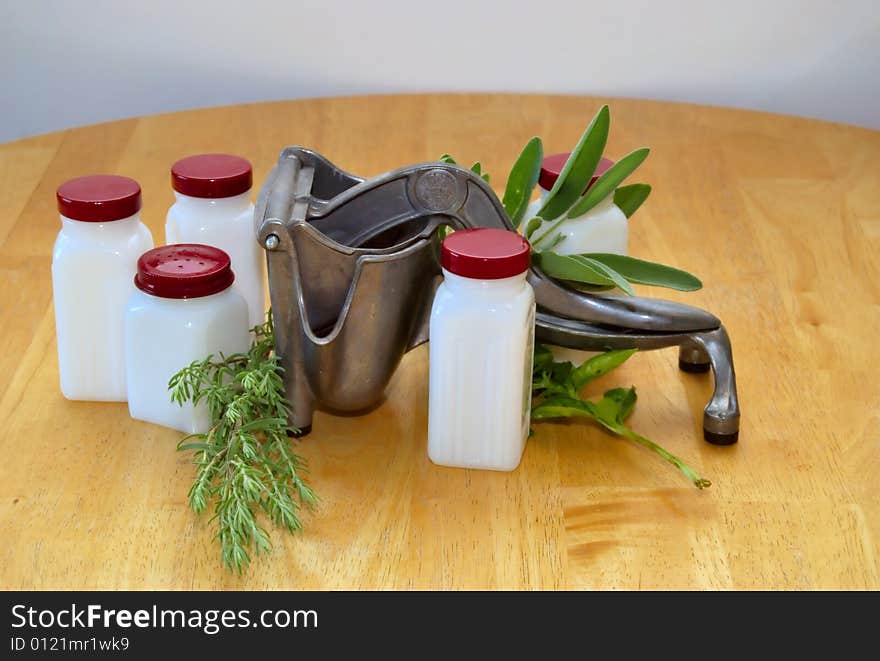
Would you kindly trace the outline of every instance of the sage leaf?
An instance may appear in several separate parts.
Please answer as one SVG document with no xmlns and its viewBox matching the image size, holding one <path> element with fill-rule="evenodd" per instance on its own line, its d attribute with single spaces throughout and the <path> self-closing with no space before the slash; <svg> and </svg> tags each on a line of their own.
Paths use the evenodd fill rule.
<svg viewBox="0 0 880 661">
<path fill-rule="evenodd" d="M 618 187 L 614 194 L 614 204 L 619 207 L 628 219 L 640 207 L 650 194 L 652 189 L 650 185 L 646 184 L 632 184 L 630 185 Z"/>
<path fill-rule="evenodd" d="M 702 282 L 695 276 L 685 271 L 669 266 L 623 255 L 606 253 L 587 253 L 582 256 L 601 263 L 617 272 L 632 283 L 664 287 L 681 291 L 694 291 L 702 288 Z"/>
<path fill-rule="evenodd" d="M 572 371 L 570 376 L 574 390 L 578 392 L 588 383 L 606 374 L 622 364 L 635 353 L 638 349 L 625 349 L 608 351 L 593 357 L 583 363 Z"/>
<path fill-rule="evenodd" d="M 535 258 L 538 265 L 545 274 L 553 278 L 578 282 L 591 285 L 612 286 L 617 285 L 606 273 L 597 269 L 590 263 L 576 259 L 575 256 L 567 256 L 559 255 L 550 251 L 536 253 Z"/>
<path fill-rule="evenodd" d="M 568 211 L 567 218 L 573 218 L 583 215 L 612 193 L 647 157 L 650 152 L 649 148 L 640 148 L 623 157 L 601 175 L 597 180 L 587 191 Z"/>
<path fill-rule="evenodd" d="M 528 221 L 525 228 L 524 233 L 525 238 L 528 239 L 532 236 L 537 229 L 541 226 L 543 221 L 540 218 L 536 217 Z"/>
<path fill-rule="evenodd" d="M 619 273 L 605 264 L 584 255 L 574 255 L 575 259 L 584 263 L 601 272 L 609 278 L 616 286 L 629 295 L 634 296 L 635 293 L 628 281 Z"/>
<path fill-rule="evenodd" d="M 533 137 L 525 146 L 511 169 L 502 201 L 505 210 L 512 222 L 514 227 L 519 227 L 523 219 L 533 191 L 538 182 L 543 156 L 543 146 L 540 137 Z"/>
<path fill-rule="evenodd" d="M 582 194 L 596 169 L 606 146 L 610 125 L 610 112 L 606 104 L 598 112 L 582 135 L 578 143 L 566 162 L 545 203 L 537 214 L 547 220 L 553 220 L 563 215 Z"/>
</svg>

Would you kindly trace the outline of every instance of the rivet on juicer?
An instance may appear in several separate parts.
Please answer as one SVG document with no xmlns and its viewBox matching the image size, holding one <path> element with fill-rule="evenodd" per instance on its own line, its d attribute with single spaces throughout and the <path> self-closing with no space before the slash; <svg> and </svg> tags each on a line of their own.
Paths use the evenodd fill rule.
<svg viewBox="0 0 880 661">
<path fill-rule="evenodd" d="M 514 230 L 497 196 L 478 175 L 457 166 L 438 162 L 412 165 L 366 180 L 341 170 L 318 153 L 302 147 L 285 148 L 260 191 L 255 214 L 257 239 L 266 250 L 277 354 L 284 369 L 285 391 L 294 408 L 291 423 L 304 434 L 310 432 L 314 408 L 349 413 L 365 410 L 378 402 L 404 353 L 428 340 L 429 316 L 434 293 L 440 281 L 438 228 L 445 225 L 460 228 L 489 227 Z M 721 446 L 737 442 L 740 416 L 729 335 L 717 317 L 701 309 L 660 299 L 582 293 L 561 285 L 533 266 L 528 278 L 535 291 L 538 308 L 536 332 L 540 342 L 584 350 L 680 348 L 679 363 L 684 372 L 714 372 L 714 392 L 703 412 L 704 439 Z"/>
</svg>

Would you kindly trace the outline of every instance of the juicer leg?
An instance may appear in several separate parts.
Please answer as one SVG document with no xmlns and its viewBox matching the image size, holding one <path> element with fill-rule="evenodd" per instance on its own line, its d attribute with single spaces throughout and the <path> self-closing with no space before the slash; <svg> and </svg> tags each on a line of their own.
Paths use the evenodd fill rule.
<svg viewBox="0 0 880 661">
<path fill-rule="evenodd" d="M 282 375 L 286 398 L 293 408 L 288 423 L 298 431 L 290 436 L 301 437 L 311 432 L 314 400 L 306 375 L 303 356 L 302 317 L 298 301 L 293 292 L 293 274 L 298 268 L 289 232 L 285 228 L 272 226 L 266 249 L 268 278 L 275 339 L 275 353 L 283 370 Z"/>
<path fill-rule="evenodd" d="M 292 413 L 290 417 L 290 425 L 297 430 L 292 436 L 299 438 L 306 436 L 311 432 L 314 407 L 314 398 L 310 389 L 304 372 L 300 366 L 296 364 L 293 360 L 293 368 L 284 372 L 285 389 L 288 401 L 292 404 Z"/>
<path fill-rule="evenodd" d="M 682 345 L 680 356 L 684 355 L 685 362 L 690 365 L 701 364 L 703 356 L 707 357 L 712 368 L 714 377 L 714 391 L 712 397 L 704 410 L 703 426 L 705 440 L 716 445 L 729 445 L 737 442 L 739 433 L 740 413 L 737 396 L 736 380 L 729 337 L 724 327 L 721 326 L 715 330 L 691 335 L 692 344 Z"/>
<path fill-rule="evenodd" d="M 698 344 L 694 342 L 687 342 L 680 345 L 679 354 L 679 368 L 683 371 L 689 373 L 704 373 L 709 371 L 711 367 L 711 361 L 706 351 Z"/>
</svg>

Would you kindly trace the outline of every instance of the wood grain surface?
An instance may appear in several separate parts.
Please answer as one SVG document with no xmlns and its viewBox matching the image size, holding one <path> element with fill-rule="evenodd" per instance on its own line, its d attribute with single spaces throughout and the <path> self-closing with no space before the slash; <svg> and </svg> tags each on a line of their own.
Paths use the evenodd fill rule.
<svg viewBox="0 0 880 661">
<path fill-rule="evenodd" d="M 771 114 L 643 101 L 547 96 L 437 95 L 323 99 L 238 106 L 138 118 L 76 129 L 0 145 L 0 455 L 0 589 L 304 589 L 308 588 L 739 589 L 877 589 L 880 528 L 880 349 L 880 132 Z M 194 470 L 187 456 L 176 452 L 177 432 L 129 419 L 125 404 L 69 402 L 59 393 L 50 272 L 51 249 L 59 227 L 54 188 L 67 178 L 100 171 L 133 176 L 144 188 L 144 219 L 159 244 L 171 195 L 168 170 L 174 159 L 196 152 L 227 151 L 250 157 L 260 183 L 284 145 L 312 146 L 349 171 L 368 176 L 450 152 L 463 162 L 482 161 L 498 190 L 524 141 L 540 134 L 548 152 L 568 150 L 603 101 L 612 106 L 611 157 L 647 144 L 653 151 L 637 177 L 654 185 L 653 195 L 631 222 L 632 255 L 681 266 L 702 277 L 705 289 L 689 294 L 650 292 L 710 309 L 723 319 L 732 337 L 743 414 L 740 444 L 717 448 L 701 441 L 701 413 L 711 391 L 710 376 L 679 373 L 676 349 L 641 354 L 595 385 L 594 391 L 636 384 L 640 398 L 631 425 L 691 462 L 714 486 L 702 493 L 655 456 L 584 421 L 538 424 L 518 470 L 509 474 L 438 468 L 426 458 L 427 347 L 408 353 L 379 407 L 360 417 L 315 416 L 314 433 L 300 444 L 322 503 L 298 537 L 274 532 L 275 550 L 239 578 L 222 568 L 207 516 L 195 517 L 184 501 Z"/>
</svg>

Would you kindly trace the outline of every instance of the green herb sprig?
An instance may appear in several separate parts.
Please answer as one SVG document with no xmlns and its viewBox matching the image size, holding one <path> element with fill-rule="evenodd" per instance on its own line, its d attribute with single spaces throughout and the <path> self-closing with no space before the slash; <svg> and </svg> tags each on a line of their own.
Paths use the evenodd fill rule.
<svg viewBox="0 0 880 661">
<path fill-rule="evenodd" d="M 280 366 L 274 352 L 274 329 L 270 310 L 265 324 L 252 328 L 253 340 L 248 353 L 206 358 L 186 367 L 172 377 L 169 384 L 172 400 L 179 404 L 207 405 L 212 425 L 208 432 L 186 436 L 178 445 L 178 451 L 192 451 L 197 471 L 188 495 L 189 506 L 198 514 L 204 512 L 210 501 L 214 501 L 214 514 L 211 520 L 215 523 L 223 562 L 230 570 L 240 572 L 249 565 L 252 555 L 271 551 L 270 535 L 260 520 L 264 517 L 293 534 L 303 528 L 299 513 L 302 507 L 311 508 L 317 503 L 317 496 L 303 479 L 306 468 L 304 460 L 293 451 L 289 436 L 297 431 L 287 424 L 291 406 L 285 398 Z"/>
<path fill-rule="evenodd" d="M 628 295 L 636 294 L 630 284 L 666 287 L 682 291 L 693 291 L 702 288 L 702 282 L 693 275 L 677 268 L 627 256 L 601 253 L 589 253 L 577 255 L 560 255 L 552 250 L 565 238 L 558 230 L 562 224 L 589 211 L 612 194 L 614 202 L 629 219 L 650 195 L 651 187 L 642 183 L 621 185 L 649 155 L 648 148 L 640 148 L 623 157 L 601 175 L 592 185 L 588 186 L 605 149 L 610 128 L 610 111 L 607 105 L 601 108 L 586 129 L 562 169 L 545 202 L 534 217 L 527 219 L 526 214 L 534 190 L 538 182 L 543 155 L 543 144 L 539 137 L 532 138 L 525 146 L 511 169 L 503 197 L 503 206 L 512 223 L 531 241 L 534 261 L 546 275 L 590 291 L 601 291 L 616 288 Z M 471 169 L 488 182 L 489 176 L 478 161 Z M 444 153 L 440 161 L 455 164 L 454 157 Z"/>
<path fill-rule="evenodd" d="M 636 349 L 614 350 L 598 355 L 577 366 L 568 361 L 564 362 L 555 361 L 549 349 L 541 344 L 535 346 L 532 391 L 534 399 L 531 415 L 532 421 L 562 418 L 583 417 L 595 420 L 612 432 L 642 445 L 676 467 L 700 490 L 711 486 L 710 481 L 701 477 L 682 460 L 654 442 L 632 430 L 625 422 L 634 409 L 637 400 L 636 387 L 613 389 L 606 391 L 601 399 L 596 402 L 581 398 L 580 393 L 586 384 L 606 374 L 622 364 L 635 353 Z"/>
<path fill-rule="evenodd" d="M 695 291 L 703 286 L 698 278 L 680 269 L 623 255 L 600 253 L 561 255 L 552 251 L 565 237 L 557 230 L 566 221 L 586 213 L 609 196 L 629 219 L 651 194 L 651 186 L 641 183 L 621 185 L 645 160 L 649 152 L 647 148 L 638 149 L 623 157 L 587 188 L 605 149 L 610 128 L 610 110 L 604 105 L 589 124 L 562 169 L 546 201 L 532 218 L 525 217 L 531 198 L 538 181 L 544 148 L 539 137 L 532 138 L 526 145 L 510 171 L 502 203 L 514 226 L 531 240 L 541 228 L 549 227 L 531 242 L 533 262 L 547 275 L 579 289 L 598 291 L 616 288 L 629 295 L 635 295 L 630 283 L 669 288 L 682 291 Z M 537 345 L 535 350 L 532 394 L 534 398 L 531 419 L 535 421 L 559 418 L 584 417 L 595 420 L 611 432 L 644 446 L 675 466 L 700 490 L 711 485 L 682 460 L 627 426 L 626 421 L 638 401 L 635 387 L 610 389 L 596 402 L 581 398 L 580 392 L 587 383 L 609 372 L 627 360 L 636 350 L 609 351 L 576 366 L 569 362 L 556 362 L 547 346 Z M 475 171 L 488 181 L 488 176 L 479 166 Z M 444 154 L 441 161 L 455 163 L 451 156 Z"/>
</svg>

